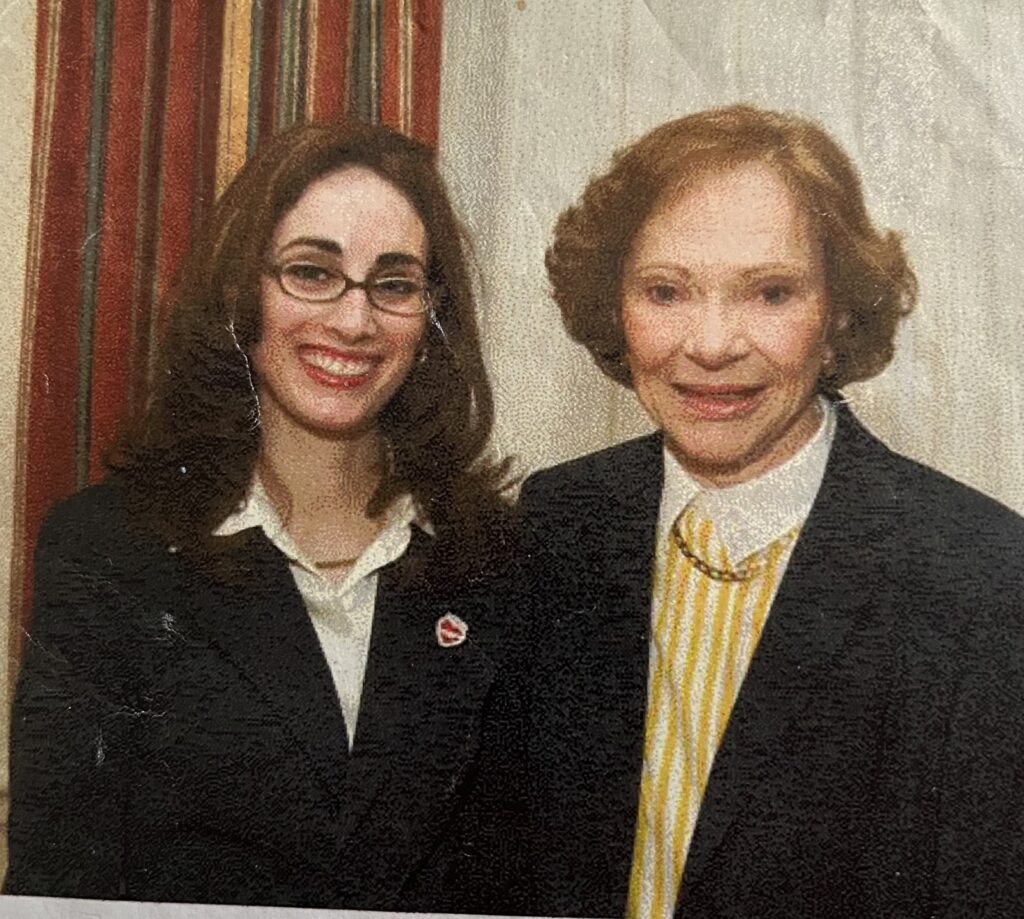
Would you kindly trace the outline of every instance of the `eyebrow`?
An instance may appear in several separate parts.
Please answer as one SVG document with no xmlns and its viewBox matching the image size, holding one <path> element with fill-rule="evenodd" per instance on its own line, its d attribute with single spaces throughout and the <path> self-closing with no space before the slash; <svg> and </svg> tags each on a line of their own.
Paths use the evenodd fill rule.
<svg viewBox="0 0 1024 919">
<path fill-rule="evenodd" d="M 807 277 L 810 273 L 805 266 L 784 262 L 776 262 L 753 266 L 740 272 L 742 278 L 746 280 L 781 274 L 801 278 Z"/>
<path fill-rule="evenodd" d="M 681 276 L 688 279 L 692 278 L 692 272 L 684 266 L 671 263 L 657 262 L 653 263 L 640 265 L 635 267 L 634 273 L 639 273 L 656 272 L 661 271 Z"/>
<path fill-rule="evenodd" d="M 338 255 L 342 255 L 342 249 L 340 245 L 334 241 L 326 238 L 307 236 L 303 236 L 289 241 L 286 245 L 282 247 L 282 253 L 295 247 L 304 246 L 318 249 L 325 252 Z"/>
<path fill-rule="evenodd" d="M 398 252 L 386 252 L 379 255 L 375 262 L 375 266 L 381 268 L 404 267 L 417 267 L 425 272 L 426 269 L 420 259 L 408 253 Z"/>
</svg>

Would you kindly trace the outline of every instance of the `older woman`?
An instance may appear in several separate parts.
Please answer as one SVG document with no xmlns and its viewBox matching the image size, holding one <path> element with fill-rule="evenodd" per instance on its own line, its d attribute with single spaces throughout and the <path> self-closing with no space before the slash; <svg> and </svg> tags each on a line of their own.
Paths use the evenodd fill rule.
<svg viewBox="0 0 1024 919">
<path fill-rule="evenodd" d="M 522 499 L 538 625 L 529 648 L 528 811 L 529 910 L 551 915 L 628 916 L 1010 915 L 1024 902 L 1024 521 L 994 501 L 886 449 L 843 404 L 841 386 L 876 375 L 890 362 L 898 322 L 915 304 L 916 283 L 897 235 L 876 230 L 866 212 L 856 171 L 819 126 L 800 118 L 738 106 L 691 115 L 661 126 L 621 152 L 559 221 L 546 264 L 566 327 L 611 378 L 633 389 L 659 432 L 538 474 L 525 483 Z"/>
<path fill-rule="evenodd" d="M 307 126 L 281 136 L 242 170 L 195 243 L 171 302 L 162 358 L 146 413 L 119 451 L 109 481 L 74 497 L 53 512 L 38 542 L 34 615 L 14 707 L 11 749 L 10 863 L 5 893 L 63 896 L 413 909 L 449 903 L 445 868 L 432 859 L 465 796 L 498 647 L 495 625 L 472 587 L 500 541 L 502 469 L 483 456 L 493 418 L 459 229 L 429 149 L 382 127 Z"/>
</svg>

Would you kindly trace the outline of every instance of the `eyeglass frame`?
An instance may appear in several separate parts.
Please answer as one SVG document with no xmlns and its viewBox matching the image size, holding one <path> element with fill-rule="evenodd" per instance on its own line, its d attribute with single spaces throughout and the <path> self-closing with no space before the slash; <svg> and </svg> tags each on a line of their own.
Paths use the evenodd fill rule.
<svg viewBox="0 0 1024 919">
<path fill-rule="evenodd" d="M 388 315 L 410 317 L 429 314 L 433 311 L 432 290 L 430 283 L 426 279 L 424 266 L 418 260 L 414 260 L 424 274 L 421 296 L 421 308 L 410 312 L 404 312 L 380 306 L 375 300 L 372 292 L 371 285 L 378 275 L 378 269 L 373 268 L 362 281 L 356 281 L 340 269 L 332 269 L 344 283 L 341 290 L 335 295 L 321 299 L 302 296 L 287 289 L 282 277 L 285 268 L 294 264 L 302 264 L 301 259 L 278 264 L 264 263 L 264 270 L 274 277 L 282 293 L 301 302 L 322 304 L 339 301 L 352 290 L 363 290 L 369 303 L 372 308 Z M 381 272 L 391 269 L 381 268 Z"/>
</svg>

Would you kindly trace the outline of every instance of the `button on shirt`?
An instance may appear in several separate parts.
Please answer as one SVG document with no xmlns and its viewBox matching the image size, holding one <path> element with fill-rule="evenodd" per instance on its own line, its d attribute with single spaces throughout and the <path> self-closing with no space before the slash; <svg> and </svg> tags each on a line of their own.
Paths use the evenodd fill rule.
<svg viewBox="0 0 1024 919">
<path fill-rule="evenodd" d="M 345 720 L 350 750 L 354 740 L 373 624 L 379 570 L 402 556 L 409 545 L 413 524 L 429 532 L 429 526 L 419 518 L 413 499 L 408 495 L 400 496 L 388 510 L 383 528 L 363 552 L 343 579 L 325 577 L 289 536 L 260 482 L 256 480 L 242 506 L 217 528 L 214 535 L 227 536 L 252 527 L 259 527 L 288 560 L 293 577 L 307 609 L 330 670 Z"/>
</svg>

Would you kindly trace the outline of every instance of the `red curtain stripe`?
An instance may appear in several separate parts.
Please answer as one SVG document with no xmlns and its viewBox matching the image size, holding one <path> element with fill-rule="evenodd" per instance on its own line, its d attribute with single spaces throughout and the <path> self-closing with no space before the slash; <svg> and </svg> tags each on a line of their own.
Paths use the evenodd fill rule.
<svg viewBox="0 0 1024 919">
<path fill-rule="evenodd" d="M 442 27 L 442 0 L 410 0 L 413 10 L 413 40 L 412 44 L 413 64 L 412 95 L 412 135 L 436 147 L 438 136 Z"/>
<path fill-rule="evenodd" d="M 78 355 L 78 310 L 83 263 L 86 186 L 86 156 L 89 135 L 90 67 L 93 55 L 93 4 L 72 4 L 67 7 L 40 2 L 41 17 L 49 29 L 60 29 L 55 60 L 48 57 L 49 34 L 40 34 L 37 62 L 37 136 L 48 136 L 47 120 L 54 142 L 39 155 L 33 200 L 41 203 L 42 236 L 35 260 L 26 269 L 33 273 L 35 302 L 28 305 L 32 339 L 28 370 L 29 386 L 20 406 L 29 420 L 18 425 L 24 435 L 19 446 L 19 494 L 21 543 L 15 545 L 14 574 L 25 579 L 15 583 L 19 602 L 28 602 L 31 592 L 31 564 L 27 555 L 38 534 L 44 516 L 55 500 L 74 492 L 76 473 L 74 410 L 77 391 Z M 19 654 L 23 640 L 22 628 L 10 629 L 13 653 Z M 64 73 L 78 73 L 77 79 L 61 79 Z M 46 111 L 45 98 L 52 97 L 52 110 Z"/>
<path fill-rule="evenodd" d="M 315 37 L 312 43 L 315 48 L 315 54 L 308 79 L 312 88 L 312 107 L 307 113 L 311 120 L 331 120 L 343 115 L 348 94 L 347 75 L 349 56 L 351 5 L 349 0 L 338 0 L 334 2 L 318 1 L 315 6 L 315 16 L 313 25 Z"/>
<path fill-rule="evenodd" d="M 148 11 L 146 4 L 128 4 L 115 20 L 112 51 L 110 99 L 105 157 L 105 186 L 95 318 L 91 399 L 90 481 L 102 478 L 105 445 L 109 444 L 126 409 L 131 369 L 131 326 L 125 319 L 126 293 L 132 290 L 137 238 L 135 219 L 122 219 L 138 212 L 140 176 L 139 141 L 142 135 L 145 98 L 141 70 L 146 57 Z"/>
</svg>

